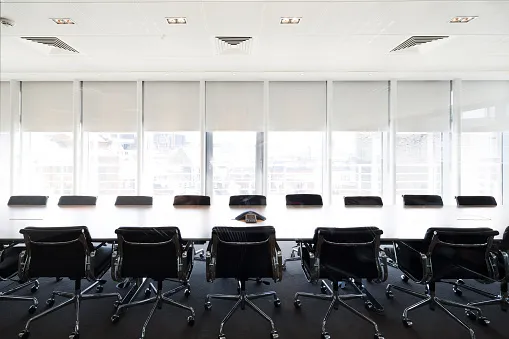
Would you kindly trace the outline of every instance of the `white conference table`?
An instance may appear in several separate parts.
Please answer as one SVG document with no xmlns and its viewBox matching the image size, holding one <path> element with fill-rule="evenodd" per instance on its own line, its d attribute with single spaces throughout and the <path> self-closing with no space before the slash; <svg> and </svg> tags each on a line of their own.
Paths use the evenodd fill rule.
<svg viewBox="0 0 509 339">
<path fill-rule="evenodd" d="M 60 207 L 56 205 L 56 199 L 49 199 L 47 207 L 16 207 L 0 206 L 0 242 L 23 241 L 19 230 L 28 226 L 87 226 L 94 240 L 99 241 L 110 241 L 116 239 L 115 229 L 122 226 L 140 226 L 144 227 L 167 226 L 178 226 L 184 239 L 197 241 L 210 239 L 213 226 L 246 226 L 253 225 L 234 220 L 235 216 L 247 210 L 252 210 L 265 216 L 267 220 L 257 224 L 275 226 L 277 240 L 289 240 L 312 239 L 316 227 L 342 227 L 375 226 L 383 230 L 382 241 L 422 239 L 428 227 L 489 227 L 499 231 L 499 240 L 509 223 L 509 207 L 481 208 L 459 208 L 455 206 L 446 206 L 439 208 L 427 207 L 406 208 L 399 205 L 379 207 L 345 207 L 341 204 L 319 207 L 304 206 L 286 207 L 283 199 L 269 199 L 266 207 L 245 206 L 229 207 L 227 199 L 215 198 L 211 206 L 195 206 L 173 207 L 171 197 L 154 197 L 154 206 L 138 207 L 114 207 L 114 198 L 100 197 L 96 206 Z"/>
</svg>

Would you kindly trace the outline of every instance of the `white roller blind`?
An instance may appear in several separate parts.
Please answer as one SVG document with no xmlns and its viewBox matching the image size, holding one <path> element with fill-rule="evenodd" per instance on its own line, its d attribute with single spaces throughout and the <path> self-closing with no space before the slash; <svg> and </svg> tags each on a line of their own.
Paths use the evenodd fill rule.
<svg viewBox="0 0 509 339">
<path fill-rule="evenodd" d="M 346 82 L 334 82 L 333 101 L 332 130 L 339 131 L 383 131 L 387 130 L 389 121 L 389 83 L 386 81 L 375 82 L 365 81 L 366 82 L 354 81 Z"/>
<path fill-rule="evenodd" d="M 137 86 L 136 82 L 83 82 L 83 127 L 84 131 L 93 132 L 132 132 L 137 130 Z"/>
<path fill-rule="evenodd" d="M 325 129 L 326 121 L 326 82 L 269 82 L 269 129 L 276 131 L 320 131 Z"/>
<path fill-rule="evenodd" d="M 263 102 L 264 98 L 263 93 L 263 82 L 206 82 L 206 128 L 210 131 L 218 130 L 229 131 L 263 131 L 263 126 L 264 107 Z"/>
<path fill-rule="evenodd" d="M 29 132 L 73 132 L 73 82 L 22 82 L 21 86 L 22 108 L 21 106 L 22 122 L 22 130 Z"/>
<path fill-rule="evenodd" d="M 11 114 L 10 107 L 10 82 L 0 82 L 0 133 L 9 133 L 10 131 Z"/>
<path fill-rule="evenodd" d="M 461 106 L 461 129 L 465 132 L 498 132 L 509 131 L 509 81 L 462 81 Z"/>
<path fill-rule="evenodd" d="M 196 131 L 200 129 L 200 107 L 199 96 L 200 86 L 199 82 L 144 82 L 144 122 L 145 130 L 150 131 Z"/>
<path fill-rule="evenodd" d="M 398 132 L 445 132 L 449 130 L 450 118 L 450 81 L 397 81 L 397 103 L 396 126 Z"/>
</svg>

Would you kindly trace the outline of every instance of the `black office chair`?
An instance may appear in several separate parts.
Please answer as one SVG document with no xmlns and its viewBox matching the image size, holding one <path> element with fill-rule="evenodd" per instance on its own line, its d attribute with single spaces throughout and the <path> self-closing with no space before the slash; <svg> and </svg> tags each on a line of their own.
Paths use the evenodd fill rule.
<svg viewBox="0 0 509 339">
<path fill-rule="evenodd" d="M 345 206 L 383 206 L 383 202 L 381 197 L 377 196 L 345 196 L 344 198 L 344 202 Z"/>
<path fill-rule="evenodd" d="M 196 205 L 206 206 L 210 206 L 210 198 L 209 196 L 199 195 L 178 195 L 173 198 L 175 199 L 174 200 L 173 205 L 176 206 Z"/>
<path fill-rule="evenodd" d="M 497 258 L 500 288 L 501 291 L 499 295 L 495 295 L 463 284 L 462 287 L 478 294 L 488 297 L 489 299 L 484 301 L 469 303 L 469 305 L 478 307 L 481 306 L 495 305 L 500 304 L 502 311 L 507 312 L 509 309 L 509 294 L 508 290 L 509 280 L 509 227 L 507 227 L 504 233 L 502 242 L 497 246 L 498 248 L 492 253 Z M 471 312 L 467 312 L 468 317 L 475 319 L 475 315 Z"/>
<path fill-rule="evenodd" d="M 95 196 L 84 196 L 69 195 L 65 196 L 61 196 L 59 199 L 58 205 L 61 206 L 95 206 L 97 202 L 97 197 Z"/>
<path fill-rule="evenodd" d="M 118 196 L 115 202 L 115 206 L 152 206 L 153 204 L 153 198 L 150 196 Z"/>
<path fill-rule="evenodd" d="M 55 296 L 67 298 L 68 300 L 33 317 L 27 321 L 25 329 L 17 336 L 22 339 L 28 338 L 30 334 L 29 328 L 31 323 L 36 320 L 68 305 L 74 304 L 76 309 L 76 320 L 74 330 L 68 338 L 73 339 L 79 339 L 79 330 L 80 303 L 85 300 L 112 297 L 116 297 L 119 304 L 121 297 L 118 293 L 93 294 L 85 294 L 100 283 L 102 285 L 105 281 L 99 279 L 107 272 L 110 267 L 112 250 L 110 246 L 104 246 L 94 247 L 87 227 L 79 226 L 77 227 L 29 227 L 19 231 L 24 237 L 26 249 L 20 255 L 19 275 L 22 280 L 26 280 L 41 277 L 67 277 L 75 282 L 75 289 L 74 293 L 54 291 L 46 303 L 48 307 L 54 306 Z M 81 282 L 85 278 L 94 282 L 82 291 Z"/>
<path fill-rule="evenodd" d="M 17 274 L 19 261 L 19 255 L 24 249 L 24 247 L 12 247 L 2 248 L 0 245 L 0 281 L 12 281 Z M 39 284 L 37 280 L 30 280 L 25 282 L 21 281 L 17 281 L 19 285 L 5 291 L 0 291 L 0 301 L 31 301 L 32 303 L 28 310 L 29 314 L 33 314 L 37 310 L 38 304 L 38 300 L 34 297 L 26 297 L 11 295 L 15 292 L 28 286 L 32 286 L 31 290 L 33 294 L 38 290 Z"/>
<path fill-rule="evenodd" d="M 46 206 L 47 204 L 48 196 L 11 196 L 8 201 L 8 206 Z"/>
<path fill-rule="evenodd" d="M 439 207 L 443 206 L 443 202 L 442 198 L 438 195 L 403 195 L 404 206 L 428 206 Z"/>
<path fill-rule="evenodd" d="M 212 231 L 212 238 L 207 249 L 207 256 L 206 275 L 207 281 L 211 282 L 218 278 L 233 278 L 237 280 L 239 295 L 208 294 L 206 298 L 205 309 L 209 310 L 212 306 L 210 299 L 235 300 L 235 304 L 222 321 L 220 327 L 218 339 L 226 339 L 223 330 L 225 324 L 239 307 L 244 311 L 246 304 L 270 323 L 271 327 L 271 339 L 280 338 L 271 318 L 255 305 L 252 300 L 273 295 L 275 307 L 279 307 L 281 303 L 275 292 L 271 291 L 258 294 L 246 294 L 245 283 L 251 278 L 271 278 L 276 282 L 282 280 L 282 260 L 281 251 L 276 241 L 274 228 L 270 226 L 250 226 L 248 227 L 214 227 Z"/>
<path fill-rule="evenodd" d="M 435 293 L 435 286 L 437 282 L 454 279 L 492 279 L 496 274 L 493 270 L 493 265 L 490 253 L 494 238 L 499 232 L 486 228 L 429 228 L 423 240 L 419 241 L 394 241 L 396 261 L 400 270 L 414 281 L 425 286 L 425 293 L 419 293 L 412 290 L 391 284 L 387 286 L 386 295 L 389 299 L 393 298 L 392 289 L 423 299 L 417 303 L 406 308 L 403 313 L 402 320 L 405 327 L 410 327 L 414 324 L 408 317 L 408 312 L 427 305 L 433 310 L 437 307 L 469 331 L 471 338 L 476 338 L 473 330 L 448 310 L 445 306 L 462 308 L 474 313 L 479 322 L 485 325 L 490 322 L 482 315 L 480 308 L 437 297 Z"/>
<path fill-rule="evenodd" d="M 193 308 L 178 303 L 168 297 L 185 288 L 187 297 L 190 293 L 189 279 L 193 265 L 193 246 L 191 242 L 183 242 L 178 227 L 161 227 L 153 228 L 131 227 L 123 227 L 116 230 L 118 242 L 115 248 L 111 273 L 114 280 L 118 281 L 125 278 L 150 278 L 157 282 L 157 288 L 150 282 L 150 288 L 157 295 L 151 298 L 136 302 L 121 305 L 111 319 L 114 324 L 118 321 L 123 311 L 133 307 L 150 303 L 155 303 L 142 329 L 141 339 L 145 337 L 146 329 L 155 311 L 164 303 L 188 310 L 192 313 L 187 319 L 189 325 L 194 325 L 195 315 Z M 177 279 L 182 284 L 175 289 L 163 293 L 163 282 L 168 279 Z"/>
<path fill-rule="evenodd" d="M 321 195 L 315 194 L 287 194 L 286 197 L 286 206 L 323 206 L 323 201 Z M 286 270 L 286 263 L 289 261 L 301 261 L 300 248 L 298 242 L 297 245 L 293 246 L 290 258 L 285 258 L 283 265 L 283 270 Z"/>
<path fill-rule="evenodd" d="M 210 197 L 201 195 L 178 195 L 174 197 L 174 201 L 173 206 L 210 206 Z M 205 248 L 195 249 L 195 260 L 200 261 L 205 261 Z M 204 245 L 207 243 L 204 241 L 200 241 L 198 242 L 194 242 L 194 245 Z"/>
<path fill-rule="evenodd" d="M 496 199 L 492 196 L 456 196 L 457 205 L 458 207 L 462 206 L 477 207 L 493 207 L 497 206 L 497 204 Z"/>
<path fill-rule="evenodd" d="M 267 204 L 266 201 L 266 197 L 262 195 L 233 195 L 235 196 L 230 196 L 229 203 L 230 206 L 240 206 L 244 205 L 253 206 L 264 206 Z"/>
<path fill-rule="evenodd" d="M 349 281 L 353 279 L 370 279 L 376 282 L 381 282 L 387 280 L 387 265 L 384 254 L 379 249 L 382 231 L 375 227 L 361 227 L 357 228 L 317 228 L 312 242 L 301 242 L 302 267 L 308 281 L 315 282 L 321 279 L 329 279 L 332 283 L 332 289 L 326 282 L 321 280 L 321 290 L 323 294 L 317 294 L 301 292 L 296 293 L 294 302 L 295 308 L 301 308 L 300 296 L 332 301 L 322 323 L 322 339 L 330 339 L 330 335 L 326 330 L 326 322 L 333 309 L 338 309 L 340 305 L 373 325 L 375 330 L 375 339 L 384 339 L 376 323 L 349 305 L 344 301 L 358 298 L 366 300 L 367 308 L 371 304 L 367 299 L 366 294 L 361 291 L 356 294 L 338 294 L 340 281 Z"/>
</svg>

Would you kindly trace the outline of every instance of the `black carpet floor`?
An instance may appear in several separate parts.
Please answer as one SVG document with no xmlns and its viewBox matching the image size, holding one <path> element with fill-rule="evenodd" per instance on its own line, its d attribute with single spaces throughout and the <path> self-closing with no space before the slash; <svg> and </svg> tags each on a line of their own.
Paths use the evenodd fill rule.
<svg viewBox="0 0 509 339">
<path fill-rule="evenodd" d="M 206 311 L 203 306 L 205 295 L 209 293 L 236 294 L 236 285 L 234 281 L 220 279 L 208 284 L 205 279 L 205 264 L 196 261 L 191 281 L 192 293 L 187 299 L 181 291 L 172 298 L 195 308 L 196 322 L 192 328 L 187 325 L 188 311 L 165 305 L 161 310 L 157 310 L 147 330 L 146 339 L 172 338 L 179 339 L 215 339 L 218 335 L 220 321 L 232 306 L 234 302 L 215 300 L 211 310 Z M 254 302 L 272 318 L 282 339 L 320 339 L 321 321 L 329 305 L 328 301 L 302 299 L 302 309 L 295 309 L 293 303 L 294 292 L 301 291 L 320 293 L 319 285 L 313 285 L 307 282 L 301 270 L 299 262 L 291 262 L 282 281 L 268 286 L 251 282 L 247 284 L 250 294 L 275 289 L 282 302 L 281 308 L 275 308 L 271 298 L 260 299 Z M 386 339 L 408 338 L 413 339 L 470 339 L 468 332 L 439 310 L 431 311 L 427 306 L 409 314 L 415 325 L 409 329 L 402 327 L 401 314 L 405 307 L 419 300 L 396 291 L 394 300 L 387 300 L 385 296 L 386 283 L 380 284 L 367 284 L 368 289 L 385 307 L 385 312 L 381 315 L 366 311 L 361 299 L 347 302 L 376 321 Z M 113 311 L 112 299 L 83 301 L 81 312 L 81 339 L 109 338 L 114 339 L 135 339 L 140 337 L 141 329 L 152 305 L 145 305 L 129 310 L 116 325 L 109 321 Z M 236 312 L 224 328 L 227 339 L 269 339 L 270 326 L 265 320 L 248 308 Z M 69 306 L 33 323 L 30 338 L 37 339 L 67 338 L 74 326 L 74 306 Z M 330 316 L 327 329 L 332 338 L 373 338 L 374 332 L 372 326 L 341 307 Z M 492 323 L 487 327 L 469 320 L 462 309 L 452 309 L 452 312 L 474 328 L 477 339 L 509 339 L 509 313 L 503 313 L 498 305 L 482 308 Z M 0 301 L 0 339 L 15 339 L 29 317 L 27 310 L 29 303 Z M 73 283 L 65 280 L 58 283 L 50 279 L 41 279 L 41 288 L 34 294 L 40 302 L 38 313 L 45 309 L 45 301 L 52 290 L 73 291 Z M 476 301 L 484 298 L 467 291 L 460 297 L 453 293 L 450 285 L 441 284 L 437 288 L 437 296 L 461 302 Z M 400 272 L 390 268 L 389 282 L 423 291 L 423 287 L 415 284 L 406 284 L 399 280 Z M 475 282 L 468 282 L 494 293 L 498 292 L 498 285 L 481 285 Z M 116 290 L 114 282 L 108 281 L 103 292 L 112 292 Z M 30 295 L 30 289 L 24 289 L 19 294 Z M 165 283 L 165 288 L 171 288 L 171 283 Z M 4 289 L 8 285 L 2 284 L 0 288 Z M 354 292 L 346 288 L 345 293 Z"/>
</svg>

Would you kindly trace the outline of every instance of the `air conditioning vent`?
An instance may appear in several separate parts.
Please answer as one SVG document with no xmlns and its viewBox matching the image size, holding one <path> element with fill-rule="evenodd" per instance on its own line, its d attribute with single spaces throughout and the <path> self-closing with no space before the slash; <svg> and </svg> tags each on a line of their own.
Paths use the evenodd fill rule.
<svg viewBox="0 0 509 339">
<path fill-rule="evenodd" d="M 216 46 L 219 54 L 250 54 L 253 37 L 241 37 L 221 36 L 217 36 L 216 39 Z"/>
<path fill-rule="evenodd" d="M 431 42 L 448 38 L 450 36 L 413 36 L 391 50 L 391 52 L 399 51 L 427 43 Z"/>
<path fill-rule="evenodd" d="M 37 43 L 43 44 L 52 47 L 75 53 L 79 53 L 78 51 L 67 44 L 58 38 L 56 37 L 22 37 L 22 39 L 23 39 Z"/>
</svg>

